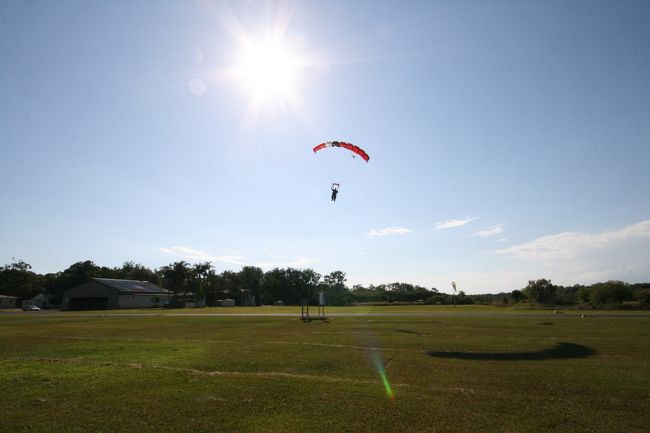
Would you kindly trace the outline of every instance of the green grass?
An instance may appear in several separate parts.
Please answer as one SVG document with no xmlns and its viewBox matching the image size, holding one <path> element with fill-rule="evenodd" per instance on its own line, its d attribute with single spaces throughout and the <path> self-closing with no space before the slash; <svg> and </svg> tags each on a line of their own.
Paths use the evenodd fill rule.
<svg viewBox="0 0 650 433">
<path fill-rule="evenodd" d="M 334 317 L 328 322 L 303 323 L 295 317 L 234 317 L 222 316 L 88 317 L 73 313 L 0 315 L 0 432 L 500 432 L 645 432 L 650 424 L 650 318 L 589 316 L 579 320 L 574 313 L 514 316 L 501 309 L 484 310 L 478 307 L 438 308 L 416 307 L 367 307 L 353 317 Z M 389 400 L 377 370 L 373 366 L 373 353 L 382 357 L 396 399 Z M 400 313 L 425 311 L 444 314 L 425 316 L 370 316 L 363 312 Z M 448 315 L 454 313 L 495 311 L 490 315 L 472 316 Z M 273 307 L 268 310 L 296 313 L 296 307 Z M 570 343 L 579 350 L 562 350 L 559 343 Z M 211 309 L 213 313 L 233 309 Z"/>
</svg>

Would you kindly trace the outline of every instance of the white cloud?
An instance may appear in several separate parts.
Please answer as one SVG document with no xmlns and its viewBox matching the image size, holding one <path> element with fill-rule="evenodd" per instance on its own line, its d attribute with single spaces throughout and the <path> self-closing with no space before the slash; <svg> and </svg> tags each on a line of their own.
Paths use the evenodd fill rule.
<svg viewBox="0 0 650 433">
<path fill-rule="evenodd" d="M 159 250 L 164 253 L 181 257 L 186 260 L 195 261 L 214 261 L 228 263 L 240 266 L 257 266 L 266 270 L 276 268 L 287 268 L 285 267 L 301 268 L 318 260 L 314 258 L 300 257 L 293 260 L 283 260 L 268 253 L 274 258 L 279 260 L 272 262 L 266 262 L 252 263 L 252 260 L 246 260 L 246 258 L 241 256 L 236 253 L 232 255 L 214 255 L 203 251 L 181 246 L 182 247 L 160 248 Z"/>
<path fill-rule="evenodd" d="M 451 228 L 460 227 L 465 225 L 474 220 L 479 219 L 476 217 L 467 217 L 463 219 L 454 219 L 446 221 L 441 221 L 436 223 L 435 230 L 447 229 Z"/>
<path fill-rule="evenodd" d="M 645 220 L 638 223 L 614 230 L 594 234 L 578 232 L 565 232 L 541 237 L 529 242 L 494 251 L 494 253 L 508 256 L 523 260 L 538 261 L 546 261 L 572 259 L 590 252 L 616 247 L 626 242 L 634 240 L 650 240 L 650 220 Z"/>
<path fill-rule="evenodd" d="M 380 229 L 373 229 L 366 235 L 371 236 L 377 236 L 398 235 L 402 235 L 410 233 L 413 230 L 403 227 L 388 227 Z"/>
<path fill-rule="evenodd" d="M 215 261 L 228 263 L 245 266 L 243 259 L 245 258 L 238 255 L 226 255 L 218 256 L 202 251 L 182 246 L 176 246 L 178 247 L 164 248 L 160 248 L 159 250 L 164 253 L 181 257 L 188 260 L 211 261 Z"/>
<path fill-rule="evenodd" d="M 502 229 L 503 224 L 498 224 L 479 231 L 474 233 L 472 236 L 484 238 L 487 238 L 499 235 L 504 232 L 503 231 L 503 227 Z"/>
<path fill-rule="evenodd" d="M 451 294 L 450 281 L 456 281 L 459 290 L 463 290 L 467 293 L 479 293 L 507 291 L 524 288 L 529 280 L 547 278 L 560 285 L 589 284 L 610 280 L 621 280 L 630 283 L 650 281 L 650 219 L 635 224 L 606 231 L 591 233 L 580 232 L 562 233 L 546 236 L 515 246 L 504 245 L 477 261 L 467 261 L 460 267 L 442 265 L 428 269 L 404 270 L 397 266 L 385 266 L 349 275 L 349 284 L 380 284 L 392 281 L 404 281 L 429 287 L 434 287 Z M 495 242 L 501 237 L 494 237 Z"/>
</svg>

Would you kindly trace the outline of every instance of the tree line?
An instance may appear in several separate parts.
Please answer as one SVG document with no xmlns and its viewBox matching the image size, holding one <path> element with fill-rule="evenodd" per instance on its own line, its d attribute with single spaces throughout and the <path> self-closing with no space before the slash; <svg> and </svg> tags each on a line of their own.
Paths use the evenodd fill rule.
<svg viewBox="0 0 650 433">
<path fill-rule="evenodd" d="M 555 285 L 548 279 L 529 280 L 527 286 L 516 294 L 517 297 L 524 298 L 533 303 L 545 305 L 570 306 L 613 307 L 650 307 L 650 283 L 629 284 L 621 281 L 615 280 L 588 285 L 579 285 L 567 286 Z"/>
<path fill-rule="evenodd" d="M 313 305 L 317 303 L 319 291 L 325 293 L 327 305 L 379 304 L 396 305 L 403 303 L 416 303 L 442 305 L 459 305 L 476 304 L 508 306 L 527 303 L 532 305 L 553 306 L 610 307 L 650 307 L 650 283 L 630 284 L 619 281 L 610 281 L 589 285 L 559 286 L 546 279 L 531 280 L 525 288 L 496 294 L 469 295 L 462 291 L 451 294 L 441 292 L 435 288 L 429 288 L 402 282 L 366 286 L 360 285 L 346 286 L 346 273 L 338 270 L 322 275 L 312 269 L 277 268 L 264 272 L 260 267 L 244 266 L 238 272 L 227 270 L 218 273 L 210 262 L 191 264 L 181 260 L 153 270 L 129 260 L 119 267 L 98 266 L 90 260 L 77 262 L 61 272 L 42 274 L 36 274 L 28 263 L 16 259 L 0 268 L 0 294 L 28 299 L 39 293 L 53 295 L 53 303 L 59 303 L 64 291 L 96 278 L 107 278 L 149 281 L 173 292 L 173 299 L 180 304 L 188 300 L 205 300 L 207 306 L 219 305 L 220 299 L 234 299 L 237 305 L 271 305 L 279 300 L 288 305 L 298 305 L 306 301 Z"/>
</svg>

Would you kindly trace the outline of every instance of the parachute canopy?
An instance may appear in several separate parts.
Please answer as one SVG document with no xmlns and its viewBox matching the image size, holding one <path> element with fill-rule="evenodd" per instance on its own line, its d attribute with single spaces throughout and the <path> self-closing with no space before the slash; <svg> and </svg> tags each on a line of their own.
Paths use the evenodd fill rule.
<svg viewBox="0 0 650 433">
<path fill-rule="evenodd" d="M 367 162 L 369 161 L 369 156 L 364 150 L 357 146 L 350 143 L 337 141 L 328 141 L 330 142 L 325 142 L 318 145 L 313 148 L 313 151 L 316 152 L 325 148 L 330 147 L 340 147 L 349 150 L 358 155 Z"/>
</svg>

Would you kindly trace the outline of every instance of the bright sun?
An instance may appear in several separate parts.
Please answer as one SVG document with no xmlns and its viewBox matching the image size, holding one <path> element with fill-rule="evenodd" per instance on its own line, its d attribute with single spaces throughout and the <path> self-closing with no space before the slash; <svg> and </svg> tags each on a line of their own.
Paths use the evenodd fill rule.
<svg viewBox="0 0 650 433">
<path fill-rule="evenodd" d="M 246 88 L 258 99 L 265 99 L 281 97 L 289 97 L 294 90 L 299 64 L 298 58 L 276 41 L 268 41 L 258 44 L 252 44 L 243 51 L 239 71 L 239 75 Z"/>
</svg>

